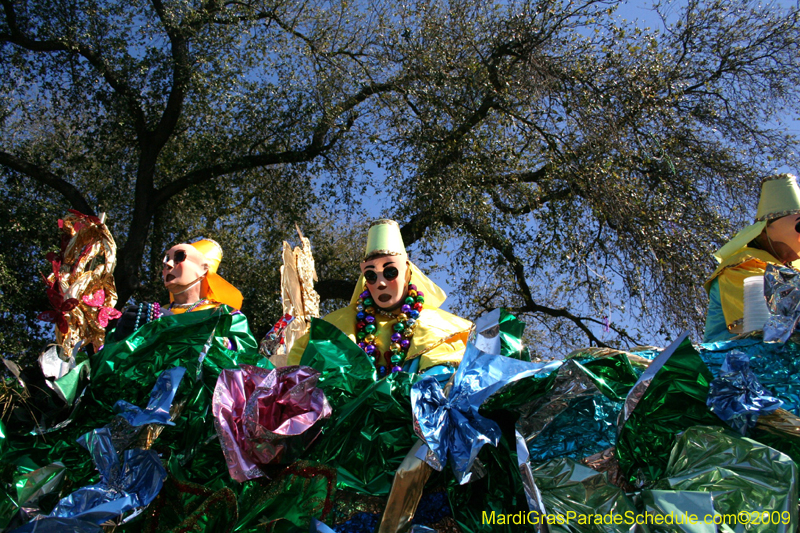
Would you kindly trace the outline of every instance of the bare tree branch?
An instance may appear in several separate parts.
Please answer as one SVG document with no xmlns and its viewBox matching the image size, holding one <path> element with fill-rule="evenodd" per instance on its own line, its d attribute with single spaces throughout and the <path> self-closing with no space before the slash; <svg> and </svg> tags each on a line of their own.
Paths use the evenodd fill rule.
<svg viewBox="0 0 800 533">
<path fill-rule="evenodd" d="M 333 125 L 332 119 L 323 115 L 313 133 L 310 142 L 301 149 L 244 156 L 222 163 L 193 171 L 165 185 L 156 191 L 154 197 L 154 205 L 158 207 L 180 192 L 192 186 L 232 173 L 270 165 L 298 163 L 310 161 L 321 154 L 331 149 L 344 133 L 348 131 L 354 122 L 354 117 L 349 118 L 330 138 L 326 139 Z M 336 110 L 338 116 L 342 116 L 373 95 L 395 90 L 406 80 L 402 78 L 398 80 L 367 86 L 345 100 Z"/>
<path fill-rule="evenodd" d="M 81 193 L 75 186 L 43 168 L 6 152 L 0 151 L 0 165 L 3 165 L 15 171 L 22 173 L 38 182 L 47 186 L 60 193 L 70 204 L 75 209 L 87 215 L 95 215 L 94 211 Z"/>
</svg>

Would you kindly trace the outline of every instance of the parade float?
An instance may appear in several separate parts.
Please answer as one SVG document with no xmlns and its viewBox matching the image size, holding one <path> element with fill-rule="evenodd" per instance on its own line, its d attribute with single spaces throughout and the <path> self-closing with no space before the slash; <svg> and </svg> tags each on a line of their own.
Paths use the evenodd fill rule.
<svg viewBox="0 0 800 533">
<path fill-rule="evenodd" d="M 126 310 L 113 332 L 104 328 L 116 315 L 112 273 L 115 253 L 114 243 L 101 220 L 71 212 L 60 225 L 64 236 L 61 257 L 48 257 L 54 270 L 44 283 L 54 309 L 42 314 L 57 330 L 57 344 L 42 354 L 37 370 L 21 369 L 9 362 L 0 448 L 3 475 L 0 526 L 8 531 L 208 531 L 389 531 L 692 532 L 739 531 L 792 532 L 798 528 L 797 464 L 800 459 L 800 346 L 792 336 L 800 317 L 800 280 L 791 268 L 767 267 L 765 289 L 772 314 L 763 329 L 715 343 L 693 344 L 685 333 L 664 349 L 617 350 L 587 347 L 551 361 L 531 361 L 521 340 L 524 324 L 502 309 L 468 322 L 439 311 L 445 294 L 413 265 L 408 278 L 384 265 L 378 276 L 364 275 L 356 286 L 348 318 L 319 319 L 310 244 L 284 250 L 284 314 L 259 347 L 236 304 L 235 289 L 217 275 L 222 248 L 204 242 L 173 247 L 164 258 L 165 273 L 182 264 L 189 283 L 171 283 L 171 308 L 143 302 Z M 382 281 L 397 282 L 404 295 L 402 317 L 381 314 L 371 291 Z M 197 301 L 180 302 L 192 277 L 205 280 L 192 288 Z M 125 312 L 134 327 L 122 335 Z"/>
</svg>

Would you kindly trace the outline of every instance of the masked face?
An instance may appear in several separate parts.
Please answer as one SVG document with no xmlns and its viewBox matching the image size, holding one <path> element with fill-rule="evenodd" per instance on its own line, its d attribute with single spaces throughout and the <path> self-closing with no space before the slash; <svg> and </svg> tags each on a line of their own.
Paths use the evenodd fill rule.
<svg viewBox="0 0 800 533">
<path fill-rule="evenodd" d="M 386 256 L 376 257 L 360 264 L 361 271 L 366 281 L 366 286 L 377 306 L 386 310 L 391 310 L 401 306 L 406 296 L 409 272 L 406 256 Z"/>
<path fill-rule="evenodd" d="M 770 223 L 765 230 L 768 238 L 766 250 L 778 255 L 776 258 L 784 262 L 796 261 L 800 257 L 800 215 L 792 214 L 775 220 Z"/>
<path fill-rule="evenodd" d="M 162 266 L 162 279 L 167 290 L 174 294 L 182 291 L 202 277 L 209 271 L 204 257 L 199 250 L 188 244 L 179 244 L 169 249 L 165 254 Z"/>
</svg>

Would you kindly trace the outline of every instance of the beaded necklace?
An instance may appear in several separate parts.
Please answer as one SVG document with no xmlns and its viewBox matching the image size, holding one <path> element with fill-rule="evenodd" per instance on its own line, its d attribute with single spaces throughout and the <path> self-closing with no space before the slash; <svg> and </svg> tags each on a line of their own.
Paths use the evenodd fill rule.
<svg viewBox="0 0 800 533">
<path fill-rule="evenodd" d="M 367 354 L 376 366 L 381 377 L 385 376 L 390 368 L 393 373 L 402 371 L 401 364 L 405 361 L 413 335 L 416 322 L 423 307 L 424 295 L 414 284 L 409 283 L 407 295 L 401 308 L 399 314 L 395 315 L 382 310 L 376 306 L 370 292 L 366 290 L 360 294 L 356 308 L 356 337 L 359 345 Z M 375 316 L 376 308 L 378 313 L 389 316 L 397 320 L 393 327 L 394 331 L 391 336 L 391 346 L 382 355 L 377 343 L 379 335 L 378 326 Z"/>
<path fill-rule="evenodd" d="M 134 331 L 138 330 L 139 326 L 151 321 L 155 320 L 161 317 L 161 311 L 159 302 L 152 303 L 154 304 L 144 303 L 140 304 L 138 308 L 136 320 L 134 327 Z M 144 318 L 144 322 L 142 322 L 142 318 Z"/>
<path fill-rule="evenodd" d="M 202 299 L 190 304 L 178 304 L 174 302 L 170 304 L 169 309 L 178 308 L 185 308 L 187 313 L 190 312 L 199 306 L 206 304 L 211 301 L 207 299 Z"/>
</svg>

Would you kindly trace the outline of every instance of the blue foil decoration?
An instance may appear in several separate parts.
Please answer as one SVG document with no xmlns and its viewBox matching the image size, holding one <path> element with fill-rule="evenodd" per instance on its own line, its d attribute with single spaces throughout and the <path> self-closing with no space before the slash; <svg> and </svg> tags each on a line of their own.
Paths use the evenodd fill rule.
<svg viewBox="0 0 800 533">
<path fill-rule="evenodd" d="M 750 368 L 764 389 L 783 402 L 782 408 L 800 417 L 800 346 L 790 339 L 786 344 L 768 343 L 762 342 L 760 338 L 748 337 L 748 338 L 698 345 L 700 356 L 708 366 L 715 378 L 720 376 L 725 358 L 731 351 L 736 350 L 746 353 L 749 357 Z"/>
<path fill-rule="evenodd" d="M 411 392 L 412 410 L 419 434 L 428 446 L 433 457 L 425 461 L 438 471 L 449 460 L 460 483 L 466 483 L 470 478 L 470 471 L 480 449 L 486 444 L 497 446 L 502 432 L 495 422 L 480 415 L 478 410 L 487 399 L 505 386 L 518 380 L 540 374 L 544 375 L 560 366 L 562 362 L 533 363 L 485 353 L 469 341 L 461 363 L 454 377 L 452 388 L 447 396 L 435 377 L 425 377 L 413 385 Z"/>
<path fill-rule="evenodd" d="M 737 349 L 728 353 L 722 366 L 719 375 L 711 382 L 707 402 L 708 407 L 734 429 L 744 436 L 749 428 L 754 427 L 759 416 L 777 410 L 784 402 L 769 394 L 759 382 L 755 374 L 750 368 L 750 357 Z"/>
<path fill-rule="evenodd" d="M 324 523 L 315 518 L 312 517 L 309 529 L 310 533 L 335 533 L 333 529 L 332 529 Z"/>
<path fill-rule="evenodd" d="M 122 465 L 112 442 L 109 428 L 101 428 L 86 434 L 79 439 L 79 443 L 89 451 L 100 474 L 100 483 L 81 488 L 59 501 L 49 517 L 72 518 L 94 523 L 99 525 L 128 511 L 148 505 L 157 495 L 162 487 L 167 474 L 156 452 L 152 450 L 133 449 L 124 451 Z"/>
<path fill-rule="evenodd" d="M 765 343 L 785 343 L 793 333 L 800 321 L 800 272 L 792 268 L 768 264 L 765 271 L 764 286 L 764 291 L 770 313 L 770 317 L 763 327 L 763 338 Z"/>
<path fill-rule="evenodd" d="M 170 409 L 179 385 L 186 371 L 185 367 L 174 367 L 162 372 L 152 390 L 148 404 L 144 410 L 124 400 L 118 400 L 114 406 L 114 411 L 133 426 L 140 426 L 152 423 L 163 425 L 176 425 L 170 419 Z"/>
</svg>

